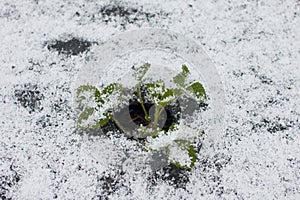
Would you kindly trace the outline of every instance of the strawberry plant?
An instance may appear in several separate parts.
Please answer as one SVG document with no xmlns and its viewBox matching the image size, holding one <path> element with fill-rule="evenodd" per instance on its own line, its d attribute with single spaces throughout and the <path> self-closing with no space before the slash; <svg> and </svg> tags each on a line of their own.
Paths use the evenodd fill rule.
<svg viewBox="0 0 300 200">
<path fill-rule="evenodd" d="M 200 82 L 195 81 L 190 78 L 191 73 L 186 65 L 182 65 L 182 71 L 172 78 L 174 87 L 167 87 L 165 81 L 161 80 L 155 80 L 145 77 L 151 65 L 147 63 L 134 70 L 133 76 L 135 80 L 135 84 L 130 88 L 126 88 L 121 84 L 117 82 L 109 84 L 101 89 L 91 85 L 83 85 L 77 88 L 77 99 L 83 111 L 78 118 L 78 126 L 85 129 L 94 129 L 103 127 L 111 120 L 126 134 L 136 138 L 144 138 L 145 151 L 158 152 L 165 152 L 168 156 L 169 162 L 183 169 L 189 169 L 194 166 L 196 159 L 196 154 L 193 145 L 193 140 L 201 136 L 201 132 L 191 127 L 183 120 L 178 120 L 166 127 L 164 125 L 168 117 L 164 114 L 168 106 L 175 103 L 180 98 L 186 97 L 192 99 L 200 104 L 204 103 L 206 99 L 206 93 L 204 88 Z M 131 118 L 127 121 L 123 119 L 120 111 L 128 106 L 128 101 L 135 102 L 138 107 L 134 107 L 134 114 L 131 114 Z M 133 122 L 138 125 L 133 128 L 127 125 Z"/>
</svg>

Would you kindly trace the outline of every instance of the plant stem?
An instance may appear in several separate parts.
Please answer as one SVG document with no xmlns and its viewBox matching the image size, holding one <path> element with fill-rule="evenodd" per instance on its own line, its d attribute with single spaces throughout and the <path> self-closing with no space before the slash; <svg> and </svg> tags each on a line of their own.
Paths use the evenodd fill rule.
<svg viewBox="0 0 300 200">
<path fill-rule="evenodd" d="M 163 111 L 165 107 L 161 107 L 160 111 L 158 113 L 159 117 Z"/>
<path fill-rule="evenodd" d="M 149 122 L 149 116 L 145 108 L 142 98 L 141 94 L 141 90 L 140 87 L 141 87 L 139 83 L 138 88 L 138 95 L 139 101 L 141 105 L 145 115 L 145 119 Z"/>
<path fill-rule="evenodd" d="M 155 111 L 153 125 L 153 130 L 156 131 L 157 127 L 158 118 L 157 113 L 158 115 L 157 110 L 158 112 L 157 105 L 153 105 L 155 106 Z"/>
<path fill-rule="evenodd" d="M 161 114 L 164 109 L 164 108 L 163 106 L 155 105 L 155 112 L 153 124 L 154 133 L 157 134 L 158 130 L 157 132 L 157 126 L 159 118 Z"/>
</svg>

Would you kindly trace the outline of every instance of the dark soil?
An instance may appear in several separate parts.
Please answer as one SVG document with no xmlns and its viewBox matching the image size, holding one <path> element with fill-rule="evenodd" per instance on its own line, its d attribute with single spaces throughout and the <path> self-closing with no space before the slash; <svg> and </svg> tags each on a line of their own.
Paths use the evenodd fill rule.
<svg viewBox="0 0 300 200">
<path fill-rule="evenodd" d="M 116 192 L 122 187 L 126 187 L 122 182 L 122 180 L 124 173 L 123 171 L 116 171 L 115 173 L 105 172 L 98 178 L 97 182 L 98 182 L 101 189 L 101 194 L 97 195 L 97 197 L 95 198 L 103 200 L 109 199 L 109 195 L 110 195 Z"/>
<path fill-rule="evenodd" d="M 16 86 L 16 88 L 14 91 L 14 95 L 16 99 L 16 102 L 25 108 L 31 113 L 33 112 L 42 110 L 44 108 L 41 106 L 41 102 L 44 98 L 44 95 L 40 92 L 37 85 L 33 85 L 29 83 L 20 86 Z"/>
<path fill-rule="evenodd" d="M 121 5 L 114 4 L 110 4 L 105 6 L 100 9 L 100 13 L 104 16 L 116 16 L 127 17 L 131 15 L 137 14 L 140 11 L 136 8 L 132 8 L 128 7 L 127 8 Z"/>
<path fill-rule="evenodd" d="M 18 184 L 18 183 L 21 179 L 20 175 L 14 170 L 12 165 L 11 164 L 10 169 L 11 173 L 9 174 L 0 174 L 0 199 L 4 199 L 2 200 L 9 199 L 6 194 L 9 192 L 14 185 Z"/>
<path fill-rule="evenodd" d="M 129 105 L 129 110 L 131 118 L 136 125 L 140 125 L 141 123 L 144 127 L 145 126 L 149 125 L 149 122 L 144 118 L 146 118 L 141 105 L 136 99 L 135 101 L 131 101 Z M 180 113 L 179 115 L 180 110 L 179 103 L 177 102 L 174 104 L 166 105 L 165 110 L 167 114 L 167 119 L 164 125 L 163 126 L 162 130 L 168 131 L 171 125 L 178 122 L 180 118 Z M 155 104 L 150 103 L 146 103 L 145 105 L 144 103 L 145 108 L 149 115 L 149 112 L 150 108 Z"/>
<path fill-rule="evenodd" d="M 143 110 L 142 106 L 139 101 L 133 100 L 135 101 L 130 100 L 129 107 L 129 113 L 133 122 L 137 125 L 143 124 L 141 125 L 146 126 L 147 126 L 151 123 L 150 122 L 146 120 L 145 114 Z M 150 108 L 155 104 L 149 103 L 145 103 L 144 106 L 146 110 L 148 113 L 149 115 L 149 112 Z"/>
<path fill-rule="evenodd" d="M 149 21 L 152 18 L 156 16 L 156 15 L 157 14 L 144 11 L 143 11 L 142 7 L 137 8 L 129 7 L 125 7 L 124 5 L 116 4 L 110 4 L 103 6 L 100 10 L 101 15 L 102 15 L 104 23 L 105 22 L 111 22 L 115 20 L 115 17 L 119 17 L 122 18 L 124 23 L 128 23 L 130 24 L 134 23 L 139 20 L 145 20 Z"/>
<path fill-rule="evenodd" d="M 267 130 L 270 133 L 274 133 L 283 131 L 287 130 L 291 127 L 297 124 L 289 119 L 285 118 L 276 117 L 272 119 L 265 118 L 260 121 L 261 122 L 256 123 L 252 122 L 252 130 L 254 130 L 256 131 L 263 128 Z"/>
<path fill-rule="evenodd" d="M 151 186 L 155 186 L 159 180 L 165 181 L 176 188 L 181 188 L 185 189 L 186 187 L 186 185 L 189 181 L 189 172 L 188 170 L 182 169 L 172 164 L 170 164 L 158 170 L 153 173 L 152 176 L 148 177 L 148 178 L 150 185 Z"/>
<path fill-rule="evenodd" d="M 100 17 L 101 20 L 107 24 L 110 23 L 114 23 L 117 25 L 119 25 L 125 29 L 126 29 L 126 25 L 130 24 L 134 24 L 140 26 L 142 23 L 160 20 L 160 21 L 165 19 L 168 18 L 169 14 L 161 10 L 149 11 L 151 10 L 147 11 L 143 6 L 135 5 L 127 5 L 126 3 L 122 3 L 117 1 L 113 2 L 111 2 L 105 5 L 101 8 L 99 13 Z"/>
<path fill-rule="evenodd" d="M 53 42 L 49 42 L 47 45 L 48 50 L 54 50 L 58 52 L 60 53 L 58 54 L 65 54 L 69 56 L 71 55 L 75 56 L 81 53 L 88 51 L 90 46 L 92 45 L 92 42 L 76 38 L 72 38 L 72 39 L 65 41 L 58 40 Z"/>
</svg>

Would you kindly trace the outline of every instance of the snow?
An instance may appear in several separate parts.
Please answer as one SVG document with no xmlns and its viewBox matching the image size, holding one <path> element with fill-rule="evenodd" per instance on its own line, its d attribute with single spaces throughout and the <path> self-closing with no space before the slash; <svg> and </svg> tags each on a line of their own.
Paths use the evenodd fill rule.
<svg viewBox="0 0 300 200">
<path fill-rule="evenodd" d="M 299 30 L 299 2 L 295 0 L 285 1 L 191 1 L 149 1 L 145 0 L 111 1 L 130 10 L 134 8 L 138 9 L 135 15 L 113 16 L 102 16 L 100 10 L 110 2 L 81 0 L 77 1 L 38 0 L 14 1 L 0 0 L 1 45 L 0 56 L 0 135 L 0 197 L 16 199 L 98 199 L 102 196 L 114 199 L 300 199 L 300 105 Z M 178 73 L 184 60 L 192 70 L 205 69 L 206 63 L 212 63 L 222 83 L 224 93 L 219 95 L 208 80 L 219 82 L 212 78 L 215 74 L 208 70 L 195 76 L 210 90 L 216 92 L 209 94 L 209 100 L 212 110 L 206 122 L 205 116 L 197 115 L 198 123 L 191 124 L 192 127 L 203 127 L 208 129 L 202 140 L 202 146 L 193 169 L 187 173 L 189 179 L 184 188 L 176 186 L 172 183 L 157 178 L 154 186 L 149 180 L 153 172 L 147 161 L 150 155 L 142 149 L 141 145 L 117 134 L 109 137 L 89 136 L 75 126 L 78 115 L 75 104 L 75 88 L 85 81 L 90 81 L 97 86 L 113 82 L 119 78 L 125 83 L 128 72 L 125 66 L 134 65 L 138 66 L 146 60 L 158 67 L 169 67 L 172 62 L 174 68 L 161 72 L 161 75 Z M 111 60 L 112 55 L 98 54 L 103 42 L 119 34 L 129 31 L 137 31 L 144 28 L 161 28 L 178 33 L 191 39 L 203 49 L 209 59 L 204 61 L 202 66 L 195 66 L 190 52 L 188 57 L 180 57 L 163 50 L 150 53 L 149 48 L 139 52 L 133 51 Z M 87 48 L 85 52 L 77 55 L 69 55 L 48 49 L 47 45 L 57 40 L 65 41 L 74 38 L 91 42 L 92 46 Z M 107 66 L 96 66 L 103 71 L 85 76 L 89 80 L 80 79 L 83 71 L 90 68 L 103 57 L 109 59 L 111 70 L 106 72 Z M 220 121 L 215 122 L 213 117 L 218 109 L 226 111 L 220 115 Z M 104 184 L 111 184 L 111 188 L 116 189 L 108 195 Z M 38 110 L 23 106 L 30 101 Z M 16 94 L 16 90 L 24 91 L 28 98 Z M 105 175 L 111 177 L 115 182 L 103 181 Z M 217 123 L 215 128 L 210 125 Z"/>
</svg>

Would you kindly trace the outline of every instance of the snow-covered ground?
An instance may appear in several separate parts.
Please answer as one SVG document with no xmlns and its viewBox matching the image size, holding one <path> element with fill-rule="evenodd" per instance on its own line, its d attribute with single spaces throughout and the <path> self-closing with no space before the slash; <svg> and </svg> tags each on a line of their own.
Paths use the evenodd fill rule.
<svg viewBox="0 0 300 200">
<path fill-rule="evenodd" d="M 45 0 L 32 0 L 16 1 L 0 0 L 0 34 L 1 38 L 0 61 L 0 135 L 0 198 L 5 199 L 192 199 L 300 199 L 300 48 L 300 2 L 296 0 L 278 1 L 273 0 L 265 1 L 182 1 L 176 0 L 160 1 L 156 0 L 106 1 L 80 0 L 75 1 Z M 94 54 L 103 42 L 121 33 L 142 28 L 162 28 L 179 33 L 198 42 L 214 64 L 223 83 L 225 116 L 223 128 L 219 131 L 220 137 L 213 147 L 203 144 L 194 168 L 190 171 L 177 173 L 174 181 L 153 172 L 143 164 L 144 159 L 136 155 L 124 160 L 124 150 L 134 153 L 141 151 L 140 145 L 121 136 L 112 135 L 108 137 L 95 136 L 86 140 L 87 135 L 76 127 L 77 111 L 74 106 L 74 85 L 80 71 L 100 55 Z M 90 152 L 91 146 L 96 151 Z"/>
</svg>

